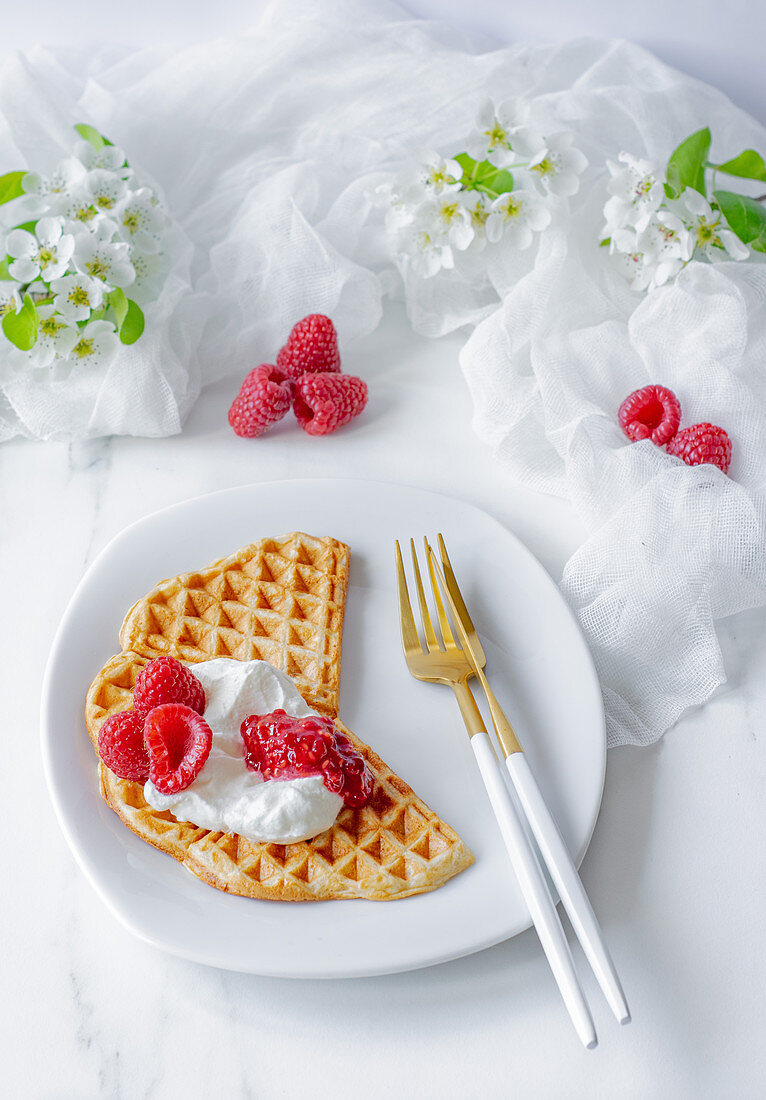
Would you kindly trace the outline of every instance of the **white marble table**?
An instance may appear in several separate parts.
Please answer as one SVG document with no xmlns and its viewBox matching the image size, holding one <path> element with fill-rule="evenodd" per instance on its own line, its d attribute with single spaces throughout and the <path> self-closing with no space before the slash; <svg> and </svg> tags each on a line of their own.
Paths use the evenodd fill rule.
<svg viewBox="0 0 766 1100">
<path fill-rule="evenodd" d="M 115 439 L 71 446 L 13 441 L 0 449 L 1 574 L 4 579 L 2 661 L 5 868 L 0 911 L 4 941 L 0 1049 L 5 1094 L 24 1098 L 333 1097 L 344 1096 L 450 1098 L 756 1098 L 764 1095 L 766 840 L 763 829 L 766 764 L 761 731 L 766 708 L 764 615 L 747 613 L 728 625 L 724 639 L 731 684 L 705 708 L 688 716 L 655 749 L 617 749 L 610 754 L 603 809 L 584 866 L 584 877 L 624 976 L 635 1022 L 623 1030 L 614 1023 L 588 975 L 602 1043 L 594 1054 L 579 1047 L 532 931 L 478 955 L 432 969 L 385 978 L 335 982 L 280 981 L 220 972 L 163 955 L 131 937 L 104 908 L 73 862 L 49 805 L 40 763 L 37 710 L 42 672 L 53 631 L 75 585 L 94 556 L 120 528 L 154 509 L 218 487 L 308 474 L 386 479 L 445 491 L 482 505 L 519 535 L 555 576 L 584 533 L 566 504 L 511 488 L 470 429 L 467 394 L 457 364 L 458 338 L 431 344 L 415 338 L 397 313 L 344 360 L 370 382 L 372 402 L 362 421 L 333 437 L 315 442 L 293 430 L 279 430 L 255 443 L 236 439 L 224 421 L 233 384 L 219 384 L 204 392 L 180 437 L 160 441 Z"/>
</svg>

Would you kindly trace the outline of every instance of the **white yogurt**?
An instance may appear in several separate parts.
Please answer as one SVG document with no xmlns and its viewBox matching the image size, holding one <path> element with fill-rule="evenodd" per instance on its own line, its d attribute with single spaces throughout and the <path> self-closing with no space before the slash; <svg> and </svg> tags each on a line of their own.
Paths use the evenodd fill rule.
<svg viewBox="0 0 766 1100">
<path fill-rule="evenodd" d="M 198 776 L 185 790 L 173 795 L 161 794 L 149 780 L 143 789 L 146 800 L 155 810 L 169 810 L 176 818 L 213 831 L 235 832 L 253 841 L 291 843 L 311 838 L 328 829 L 334 822 L 343 806 L 342 797 L 328 790 L 319 775 L 286 780 L 264 780 L 260 773 L 247 768 L 244 761 L 244 744 L 240 732 L 242 720 L 252 714 L 267 714 L 280 707 L 293 717 L 302 718 L 316 713 L 306 703 L 288 676 L 262 661 L 239 662 L 226 657 L 188 666 L 205 688 L 206 704 L 204 716 L 213 734 L 210 754 Z"/>
</svg>

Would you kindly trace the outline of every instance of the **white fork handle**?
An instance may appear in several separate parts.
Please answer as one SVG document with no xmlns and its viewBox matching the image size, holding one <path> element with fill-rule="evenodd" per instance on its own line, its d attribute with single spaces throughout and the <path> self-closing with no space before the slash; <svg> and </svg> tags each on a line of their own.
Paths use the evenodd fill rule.
<svg viewBox="0 0 766 1100">
<path fill-rule="evenodd" d="M 471 742 L 488 795 L 523 895 L 531 914 L 534 925 L 565 1004 L 579 1037 L 586 1048 L 593 1049 L 598 1042 L 592 1017 L 575 972 L 572 956 L 548 887 L 512 800 L 486 732 L 478 732 L 471 737 Z"/>
<path fill-rule="evenodd" d="M 625 1024 L 631 1020 L 628 1005 L 598 922 L 581 880 L 557 825 L 546 804 L 524 754 L 517 751 L 506 758 L 506 764 L 525 814 L 576 935 L 611 1008 L 620 1023 Z"/>
</svg>

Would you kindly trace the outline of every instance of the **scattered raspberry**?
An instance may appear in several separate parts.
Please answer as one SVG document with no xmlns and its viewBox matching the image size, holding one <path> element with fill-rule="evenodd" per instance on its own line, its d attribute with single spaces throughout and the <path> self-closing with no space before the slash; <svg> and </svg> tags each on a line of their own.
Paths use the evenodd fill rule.
<svg viewBox="0 0 766 1100">
<path fill-rule="evenodd" d="M 132 709 L 112 715 L 104 722 L 99 732 L 98 739 L 99 756 L 105 765 L 115 774 L 121 778 L 144 783 L 149 776 L 149 756 L 145 747 L 143 733 L 144 719 Z"/>
<path fill-rule="evenodd" d="M 146 717 L 144 727 L 144 738 L 149 758 L 149 778 L 157 790 L 164 794 L 175 794 L 187 788 L 199 774 L 209 754 L 212 743 L 212 732 L 205 720 L 194 710 L 182 704 L 169 703 L 155 707 Z"/>
<path fill-rule="evenodd" d="M 732 450 L 731 440 L 725 430 L 708 422 L 702 422 L 680 430 L 667 445 L 667 453 L 680 458 L 688 465 L 695 465 L 709 463 L 718 467 L 723 473 L 727 473 L 730 465 Z"/>
<path fill-rule="evenodd" d="M 657 385 L 650 385 L 634 392 L 625 399 L 619 408 L 618 419 L 625 433 L 631 440 L 636 441 L 650 438 L 656 445 L 665 445 L 675 434 L 679 425 L 681 412 L 678 400 L 673 392 L 665 387 Z"/>
<path fill-rule="evenodd" d="M 284 373 L 271 365 L 263 364 L 250 371 L 244 380 L 237 396 L 232 404 L 228 414 L 228 420 L 237 435 L 250 438 L 259 436 L 272 424 L 282 419 L 290 407 L 292 397 L 291 384 L 285 377 Z"/>
<path fill-rule="evenodd" d="M 294 411 L 300 425 L 310 435 L 319 436 L 329 434 L 350 421 L 363 410 L 367 402 L 368 393 L 366 383 L 361 379 L 353 376 L 332 374 L 306 374 L 297 381 L 294 402 Z"/>
<path fill-rule="evenodd" d="M 248 768 L 261 772 L 265 779 L 287 780 L 302 776 L 321 775 L 327 788 L 341 796 L 347 806 L 360 807 L 367 803 L 372 793 L 372 777 L 363 759 L 350 742 L 329 719 L 317 716 L 297 719 L 278 709 L 267 715 L 251 715 L 242 722 L 241 732 L 245 745 L 245 760 Z"/>
<path fill-rule="evenodd" d="M 206 700 L 203 686 L 187 667 L 172 657 L 160 657 L 151 661 L 141 672 L 137 678 L 133 691 L 134 707 L 137 714 L 144 718 L 154 708 L 167 703 L 179 703 L 189 707 L 200 714 L 204 713 Z"/>
<path fill-rule="evenodd" d="M 341 366 L 337 343 L 337 335 L 332 321 L 326 316 L 319 314 L 313 314 L 304 318 L 294 326 L 285 345 L 279 352 L 277 358 L 277 367 L 288 377 L 296 380 L 306 373 L 329 372 L 340 372 Z"/>
</svg>

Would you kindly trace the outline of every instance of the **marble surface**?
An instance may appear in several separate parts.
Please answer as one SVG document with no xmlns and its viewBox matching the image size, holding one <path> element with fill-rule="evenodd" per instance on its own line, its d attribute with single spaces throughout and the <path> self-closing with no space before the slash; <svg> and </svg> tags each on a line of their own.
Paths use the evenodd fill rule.
<svg viewBox="0 0 766 1100">
<path fill-rule="evenodd" d="M 393 314 L 375 335 L 346 354 L 345 369 L 365 374 L 373 396 L 366 415 L 336 437 L 315 441 L 286 426 L 256 442 L 237 440 L 225 422 L 233 384 L 222 382 L 204 392 L 181 436 L 166 440 L 112 439 L 73 445 L 11 442 L 0 449 L 0 544 L 6 629 L 2 632 L 3 770 L 10 777 L 4 798 L 5 870 L 0 909 L 4 943 L 0 1052 L 8 1095 L 28 1097 L 334 1097 L 354 1091 L 368 1096 L 590 1098 L 755 1098 L 763 1095 L 766 952 L 762 930 L 766 906 L 765 761 L 762 730 L 766 709 L 766 615 L 750 612 L 726 623 L 722 638 L 731 681 L 705 708 L 690 714 L 653 749 L 616 749 L 610 754 L 602 812 L 582 872 L 623 976 L 635 1021 L 621 1030 L 614 1022 L 575 949 L 600 1030 L 600 1048 L 589 1054 L 576 1042 L 533 931 L 478 955 L 424 971 L 378 979 L 330 982 L 281 981 L 220 972 L 164 955 L 131 937 L 104 908 L 71 859 L 47 798 L 38 745 L 38 699 L 48 647 L 73 588 L 102 546 L 128 522 L 179 500 L 228 485 L 308 475 L 389 480 L 445 491 L 484 507 L 513 530 L 556 576 L 584 533 L 566 503 L 513 489 L 470 429 L 467 394 L 457 364 L 458 338 L 431 344 L 413 337 L 401 316 Z"/>
</svg>

